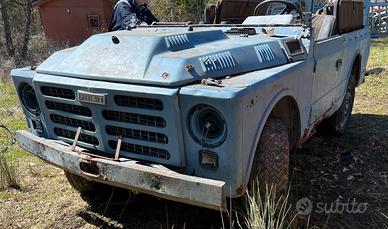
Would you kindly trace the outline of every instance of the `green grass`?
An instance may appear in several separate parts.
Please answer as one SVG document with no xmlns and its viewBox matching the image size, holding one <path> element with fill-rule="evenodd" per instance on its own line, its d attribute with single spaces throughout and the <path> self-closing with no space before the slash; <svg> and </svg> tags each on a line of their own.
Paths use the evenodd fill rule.
<svg viewBox="0 0 388 229">
<path fill-rule="evenodd" d="M 15 188 L 20 188 L 18 172 L 19 167 L 18 164 L 18 158 L 22 157 L 27 154 L 17 146 L 14 136 L 14 131 L 20 129 L 26 129 L 26 123 L 23 117 L 22 110 L 19 105 L 16 93 L 14 88 L 9 80 L 2 80 L 0 83 L 0 120 L 0 190 L 10 187 Z"/>
<path fill-rule="evenodd" d="M 379 68 L 385 68 L 385 72 L 375 75 L 371 75 L 366 77 L 366 82 L 361 86 L 357 90 L 355 104 L 354 108 L 353 113 L 361 113 L 383 115 L 388 115 L 388 104 L 387 100 L 388 96 L 388 39 L 380 39 L 378 40 L 372 40 L 372 46 L 370 56 L 368 64 L 368 69 Z"/>
<path fill-rule="evenodd" d="M 386 38 L 384 39 L 382 39 L 372 40 L 372 47 L 368 64 L 368 67 L 369 69 L 379 67 L 388 67 L 388 39 Z"/>
<path fill-rule="evenodd" d="M 0 122 L 7 127 L 12 130 L 25 129 L 27 128 L 23 113 L 19 103 L 15 89 L 11 81 L 2 81 L 0 84 L 0 99 L 1 97 L 0 104 L 0 118 L 1 116 Z"/>
</svg>

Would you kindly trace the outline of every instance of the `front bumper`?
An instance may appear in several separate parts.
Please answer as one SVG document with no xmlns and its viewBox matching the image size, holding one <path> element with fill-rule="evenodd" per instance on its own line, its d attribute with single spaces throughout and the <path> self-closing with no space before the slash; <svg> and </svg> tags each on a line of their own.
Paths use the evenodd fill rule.
<svg viewBox="0 0 388 229">
<path fill-rule="evenodd" d="M 148 194 L 166 199 L 218 210 L 225 210 L 226 204 L 226 199 L 224 193 L 224 188 L 225 182 L 181 174 L 167 168 L 158 164 L 145 164 L 138 161 L 127 159 L 122 159 L 115 161 L 82 153 L 83 149 L 78 147 L 73 152 L 66 143 L 53 140 L 44 139 L 26 131 L 18 131 L 17 136 L 21 147 L 32 154 L 55 166 L 93 181 L 99 182 Z M 91 165 L 98 170 L 91 172 L 85 171 L 83 164 Z"/>
</svg>

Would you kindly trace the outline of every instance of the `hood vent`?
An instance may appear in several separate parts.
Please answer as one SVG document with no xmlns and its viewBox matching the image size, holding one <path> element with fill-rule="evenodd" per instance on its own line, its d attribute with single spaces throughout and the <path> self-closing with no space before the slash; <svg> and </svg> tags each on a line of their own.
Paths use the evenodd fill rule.
<svg viewBox="0 0 388 229">
<path fill-rule="evenodd" d="M 204 70 L 205 72 L 216 71 L 226 69 L 233 68 L 237 65 L 231 53 L 228 51 L 229 52 L 224 52 L 202 57 L 201 56 L 200 61 L 203 65 Z"/>
<path fill-rule="evenodd" d="M 262 45 L 254 46 L 254 48 L 257 54 L 260 63 L 266 62 L 270 62 L 275 60 L 276 59 L 275 55 L 273 51 L 268 44 L 264 44 Z"/>
<path fill-rule="evenodd" d="M 183 34 L 181 35 L 177 35 L 165 37 L 166 44 L 168 49 L 172 51 L 177 51 L 194 47 L 190 42 L 189 38 L 188 38 L 187 34 Z"/>
</svg>

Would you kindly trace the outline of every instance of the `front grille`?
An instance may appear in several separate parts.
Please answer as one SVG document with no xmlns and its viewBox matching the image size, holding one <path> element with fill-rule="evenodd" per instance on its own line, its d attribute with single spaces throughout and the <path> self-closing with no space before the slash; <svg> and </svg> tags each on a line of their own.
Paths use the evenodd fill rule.
<svg viewBox="0 0 388 229">
<path fill-rule="evenodd" d="M 86 107 L 75 105 L 62 103 L 50 101 L 46 101 L 46 105 L 48 108 L 49 109 L 53 110 L 57 110 L 75 114 L 84 116 L 89 117 L 93 116 L 92 115 L 92 113 L 90 109 Z"/>
<path fill-rule="evenodd" d="M 46 96 L 61 98 L 74 100 L 75 98 L 75 94 L 72 90 L 68 89 L 54 87 L 42 86 L 41 89 L 42 94 Z"/>
<path fill-rule="evenodd" d="M 65 138 L 70 140 L 74 140 L 75 136 L 76 136 L 76 132 L 60 128 L 54 128 L 54 131 L 57 136 Z M 99 142 L 97 138 L 96 137 L 85 134 L 80 134 L 78 141 L 89 144 L 97 146 L 99 145 Z"/>
<path fill-rule="evenodd" d="M 96 129 L 94 124 L 90 122 L 76 119 L 72 118 L 65 117 L 60 115 L 52 114 L 51 116 L 50 114 L 51 120 L 55 123 L 62 124 L 75 127 L 80 127 L 84 130 L 93 131 L 93 133 Z"/>
<path fill-rule="evenodd" d="M 158 89 L 146 86 L 129 86 L 124 84 L 117 88 L 115 84 L 108 82 L 103 82 L 80 79 L 63 82 L 60 77 L 55 76 L 48 83 L 46 79 L 38 79 L 34 81 L 34 86 L 39 92 L 37 96 L 42 109 L 42 114 L 47 128 L 47 138 L 66 142 L 72 145 L 78 128 L 82 129 L 76 145 L 92 153 L 103 152 L 107 157 L 114 158 L 118 140 L 122 138 L 121 151 L 121 156 L 130 159 L 180 167 L 185 161 L 182 142 L 181 122 L 177 102 L 178 96 L 174 89 L 164 88 Z M 106 97 L 107 104 L 100 105 L 78 101 L 77 91 L 97 91 L 103 93 Z M 152 90 L 157 90 L 155 95 Z"/>
<path fill-rule="evenodd" d="M 169 152 L 167 150 L 151 147 L 140 145 L 132 144 L 124 142 L 122 142 L 121 146 L 121 150 L 127 152 L 137 154 L 163 159 L 169 160 L 170 156 Z M 117 141 L 109 141 L 109 145 L 112 149 L 116 149 L 117 145 Z"/>
<path fill-rule="evenodd" d="M 116 111 L 104 110 L 102 113 L 104 118 L 107 120 L 114 121 L 130 123 L 135 124 L 162 128 L 166 127 L 166 121 L 162 118 L 157 116 L 143 115 L 139 114 L 122 112 Z"/>
<path fill-rule="evenodd" d="M 135 139 L 144 141 L 153 142 L 157 143 L 168 144 L 168 137 L 162 133 L 158 133 L 140 130 L 124 128 L 120 127 L 110 126 L 106 126 L 106 130 L 107 134 L 120 137 L 127 138 Z"/>
<path fill-rule="evenodd" d="M 116 104 L 120 106 L 123 106 L 135 108 L 153 110 L 157 110 L 161 111 L 164 107 L 162 101 L 158 99 L 142 98 L 129 96 L 117 95 L 114 98 Z"/>
</svg>

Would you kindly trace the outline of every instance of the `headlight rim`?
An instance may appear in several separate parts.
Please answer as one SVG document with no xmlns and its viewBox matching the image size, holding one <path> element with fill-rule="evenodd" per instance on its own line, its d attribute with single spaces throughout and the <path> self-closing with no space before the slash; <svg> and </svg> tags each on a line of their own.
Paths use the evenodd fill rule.
<svg viewBox="0 0 388 229">
<path fill-rule="evenodd" d="M 195 142 L 200 145 L 211 148 L 215 148 L 221 146 L 226 141 L 228 134 L 228 130 L 226 121 L 224 117 L 220 111 L 213 106 L 206 104 L 201 103 L 193 106 L 188 113 L 187 120 L 187 124 L 190 135 Z M 214 112 L 219 119 L 222 123 L 222 130 L 218 136 L 214 138 L 209 138 L 205 139 L 198 127 L 198 123 L 195 119 L 201 117 L 200 114 L 195 113 L 202 112 L 210 112 L 208 111 Z"/>
<path fill-rule="evenodd" d="M 37 98 L 35 89 L 29 84 L 27 83 L 22 83 L 19 87 L 19 94 L 21 102 L 24 108 L 32 115 L 36 116 L 40 116 L 41 112 L 40 106 Z M 28 97 L 31 96 L 28 101 L 27 97 Z M 33 98 L 34 101 L 30 100 Z M 25 93 L 30 93 L 29 95 Z M 32 104 L 36 103 L 35 104 L 35 105 Z"/>
</svg>

